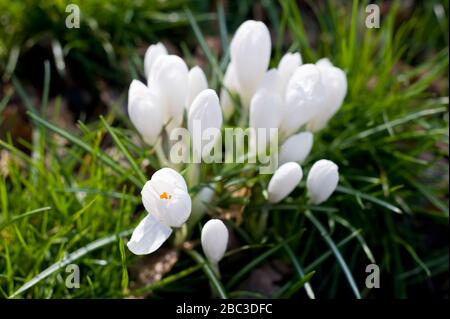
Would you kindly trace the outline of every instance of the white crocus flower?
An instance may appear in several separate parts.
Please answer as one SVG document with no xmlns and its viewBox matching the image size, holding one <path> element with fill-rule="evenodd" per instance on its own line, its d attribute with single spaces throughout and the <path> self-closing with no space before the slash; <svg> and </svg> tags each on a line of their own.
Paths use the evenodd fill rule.
<svg viewBox="0 0 450 319">
<path fill-rule="evenodd" d="M 249 20 L 240 25 L 233 38 L 230 45 L 230 50 L 231 60 L 235 68 L 236 75 L 239 82 L 240 93 L 244 106 L 248 107 L 252 96 L 257 89 L 269 65 L 271 50 L 271 43 L 270 32 L 264 23 L 259 21 Z"/>
<path fill-rule="evenodd" d="M 193 145 L 193 152 L 198 157 L 202 156 L 203 157 L 210 153 L 216 142 L 219 135 L 222 124 L 222 113 L 218 97 L 215 91 L 211 89 L 207 89 L 199 93 L 194 100 L 189 110 L 188 119 L 188 129 L 191 134 Z M 201 131 L 197 132 L 195 128 L 197 125 L 201 125 Z M 203 139 L 204 135 L 209 135 L 205 137 L 211 139 L 205 143 Z M 211 128 L 210 132 L 204 133 Z M 212 141 L 210 133 L 213 134 Z"/>
<path fill-rule="evenodd" d="M 161 132 L 163 125 L 163 113 L 158 95 L 156 94 L 141 82 L 137 80 L 133 80 L 129 87 L 128 100 L 128 113 L 131 121 L 137 130 L 142 136 L 145 142 L 151 145 L 154 145 Z"/>
<path fill-rule="evenodd" d="M 292 75 L 295 71 L 302 63 L 302 58 L 300 53 L 291 53 L 287 52 L 281 59 L 279 63 L 277 68 L 280 82 L 279 84 L 282 96 L 284 96 L 287 84 L 289 81 Z"/>
<path fill-rule="evenodd" d="M 268 188 L 268 201 L 271 203 L 278 203 L 290 194 L 300 182 L 303 176 L 303 173 L 301 167 L 298 163 L 294 162 L 289 162 L 282 165 L 276 170 L 269 183 Z"/>
<path fill-rule="evenodd" d="M 307 187 L 308 193 L 311 203 L 318 205 L 322 203 L 328 199 L 335 190 L 337 186 L 339 179 L 338 166 L 331 161 L 322 159 L 316 162 L 311 168 L 307 178 Z"/>
<path fill-rule="evenodd" d="M 251 145 L 257 146 L 257 152 L 253 149 L 255 155 L 265 151 L 266 147 L 274 137 L 275 130 L 269 130 L 273 128 L 277 129 L 281 118 L 280 112 L 281 113 L 282 102 L 281 98 L 278 94 L 268 90 L 269 89 L 262 88 L 257 91 L 252 98 L 250 108 L 249 126 L 253 129 L 251 132 L 250 138 L 252 142 Z M 264 129 L 264 132 L 259 132 L 258 129 Z M 263 137 L 259 135 L 263 133 Z"/>
<path fill-rule="evenodd" d="M 159 94 L 161 101 L 164 106 L 165 114 L 164 120 L 168 131 L 181 125 L 183 118 L 184 107 L 188 90 L 188 69 L 185 63 L 180 57 L 173 55 L 161 55 L 156 60 L 151 70 L 148 80 L 148 86 L 153 89 Z"/>
<path fill-rule="evenodd" d="M 166 48 L 163 44 L 159 42 L 159 43 L 151 45 L 150 45 L 145 54 L 144 59 L 144 70 L 146 78 L 148 79 L 151 69 L 155 62 L 158 57 L 162 55 L 167 55 L 168 53 Z"/>
<path fill-rule="evenodd" d="M 204 253 L 210 262 L 215 265 L 222 259 L 226 251 L 229 235 L 228 231 L 225 225 L 221 220 L 217 219 L 212 219 L 207 222 L 204 226 L 202 230 L 201 237 L 201 242 Z"/>
<path fill-rule="evenodd" d="M 198 65 L 189 70 L 188 79 L 188 91 L 185 104 L 187 111 L 197 95 L 202 91 L 208 88 L 207 80 L 204 72 Z"/>
<path fill-rule="evenodd" d="M 289 162 L 297 162 L 302 163 L 306 158 L 309 154 L 312 148 L 313 142 L 313 134 L 310 132 L 302 132 L 297 134 L 290 136 L 281 146 L 279 154 L 279 161 L 280 165 Z"/>
<path fill-rule="evenodd" d="M 167 239 L 171 235 L 172 231 L 171 227 L 181 227 L 187 220 L 191 213 L 191 201 L 184 178 L 177 172 L 170 168 L 163 168 L 154 173 L 152 177 L 144 186 L 141 192 L 143 204 L 148 214 L 139 224 L 135 229 L 130 240 L 127 245 L 131 252 L 138 255 L 148 254 L 153 252 L 159 248 Z"/>
<path fill-rule="evenodd" d="M 318 67 L 312 64 L 304 64 L 297 68 L 291 77 L 286 88 L 285 101 L 285 110 L 281 125 L 281 129 L 284 135 L 287 136 L 297 131 L 301 126 L 305 124 L 321 111 L 325 96 L 325 88 L 322 82 L 321 73 Z"/>
<path fill-rule="evenodd" d="M 220 92 L 220 103 L 222 107 L 223 113 L 225 119 L 229 119 L 234 111 L 234 103 L 232 98 L 230 94 L 234 94 L 239 92 L 239 84 L 237 79 L 235 70 L 234 65 L 230 62 L 226 70 L 223 81 L 223 85 Z"/>
<path fill-rule="evenodd" d="M 307 125 L 308 130 L 315 132 L 321 130 L 328 122 L 331 118 L 340 108 L 343 102 L 347 92 L 347 79 L 343 70 L 332 65 L 330 61 L 326 58 L 318 61 L 316 64 L 320 70 L 323 83 L 326 87 L 326 97 L 320 112 L 309 121 Z"/>
</svg>

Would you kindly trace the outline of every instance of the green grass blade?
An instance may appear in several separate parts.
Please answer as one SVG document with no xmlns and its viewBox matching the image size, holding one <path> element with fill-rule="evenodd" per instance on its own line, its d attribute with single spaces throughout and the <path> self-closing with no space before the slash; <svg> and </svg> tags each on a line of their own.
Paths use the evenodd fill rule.
<svg viewBox="0 0 450 319">
<path fill-rule="evenodd" d="M 115 133 L 112 127 L 107 123 L 105 119 L 101 116 L 100 118 L 102 122 L 112 137 L 114 141 L 125 156 L 143 185 L 148 180 L 142 172 L 138 165 L 129 152 L 120 140 L 118 136 Z"/>
<path fill-rule="evenodd" d="M 49 267 L 44 270 L 27 282 L 12 294 L 9 298 L 14 298 L 23 293 L 41 281 L 69 264 L 91 252 L 98 249 L 110 244 L 116 241 L 118 237 L 122 237 L 127 236 L 131 234 L 133 230 L 127 230 L 118 234 L 114 234 L 100 239 L 92 242 L 85 246 L 71 253 L 66 257 L 62 260 L 53 264 Z"/>
<path fill-rule="evenodd" d="M 340 192 L 345 194 L 352 195 L 365 199 L 371 202 L 379 205 L 385 208 L 398 214 L 402 214 L 403 213 L 401 209 L 389 203 L 375 197 L 355 190 L 342 186 L 337 186 L 336 191 Z"/>
<path fill-rule="evenodd" d="M 117 173 L 122 175 L 126 175 L 128 179 L 138 187 L 140 188 L 144 185 L 134 176 L 129 174 L 115 161 L 110 157 L 103 152 L 99 151 L 95 151 L 91 146 L 73 135 L 65 130 L 62 129 L 47 121 L 36 114 L 28 111 L 29 116 L 38 123 L 44 126 L 59 135 L 65 138 L 87 152 L 93 154 L 103 162 L 112 168 Z"/>
<path fill-rule="evenodd" d="M 192 257 L 199 265 L 202 265 L 203 270 L 205 274 L 208 278 L 211 284 L 216 290 L 218 294 L 221 299 L 227 299 L 227 295 L 223 286 L 215 274 L 213 269 L 212 269 L 210 265 L 200 254 L 193 250 L 186 250 L 186 253 Z"/>
<path fill-rule="evenodd" d="M 310 220 L 319 231 L 322 237 L 326 242 L 329 246 L 335 256 L 343 271 L 357 299 L 361 299 L 361 295 L 354 280 L 353 276 L 341 254 L 339 250 L 334 242 L 328 233 L 322 225 L 313 215 L 309 210 L 305 212 L 306 217 Z"/>
</svg>

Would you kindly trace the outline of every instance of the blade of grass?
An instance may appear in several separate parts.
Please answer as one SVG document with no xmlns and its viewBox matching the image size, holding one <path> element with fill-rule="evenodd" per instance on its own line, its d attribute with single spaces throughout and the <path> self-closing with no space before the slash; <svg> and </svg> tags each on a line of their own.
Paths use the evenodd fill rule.
<svg viewBox="0 0 450 319">
<path fill-rule="evenodd" d="M 127 236 L 131 234 L 133 230 L 132 229 L 126 230 L 118 234 L 114 234 L 97 240 L 92 242 L 85 246 L 69 254 L 62 260 L 53 264 L 28 281 L 11 295 L 9 298 L 14 298 L 23 293 L 41 281 L 69 264 L 91 252 L 98 249 L 110 244 L 116 241 L 118 237 L 122 237 Z"/>
<path fill-rule="evenodd" d="M 304 279 L 306 277 L 304 271 L 300 265 L 294 253 L 290 247 L 289 245 L 284 242 L 279 238 L 278 237 L 278 242 L 282 243 L 284 249 L 288 255 L 292 262 L 298 274 L 300 280 Z M 307 279 L 304 283 L 305 290 L 307 295 L 310 299 L 315 299 L 315 295 L 313 291 L 311 286 Z"/>
<path fill-rule="evenodd" d="M 227 299 L 227 295 L 223 286 L 215 274 L 214 271 L 209 264 L 200 254 L 193 250 L 186 250 L 186 253 L 190 256 L 200 265 L 202 265 L 203 270 L 205 274 L 208 278 L 213 287 L 215 288 L 217 292 L 219 297 L 222 299 Z"/>
<path fill-rule="evenodd" d="M 354 280 L 353 276 L 341 254 L 339 250 L 334 242 L 328 233 L 319 221 L 315 218 L 311 212 L 307 210 L 305 213 L 305 215 L 314 225 L 319 231 L 322 237 L 326 242 L 329 246 L 335 256 L 343 271 L 357 299 L 361 299 L 361 295 Z"/>
<path fill-rule="evenodd" d="M 397 207 L 393 205 L 382 200 L 372 196 L 352 189 L 342 186 L 338 186 L 336 189 L 337 191 L 345 194 L 352 195 L 365 199 L 371 202 L 379 205 L 385 208 L 398 214 L 402 214 L 402 211 Z"/>
<path fill-rule="evenodd" d="M 99 151 L 95 151 L 91 146 L 80 139 L 76 137 L 70 133 L 58 127 L 42 118 L 38 115 L 32 112 L 28 112 L 29 116 L 33 118 L 37 122 L 59 135 L 65 138 L 76 145 L 84 150 L 89 153 L 94 154 L 103 162 L 112 168 L 117 173 L 124 175 L 133 183 L 140 188 L 142 187 L 142 183 L 134 176 L 129 174 L 115 161 L 110 157 L 103 152 Z"/>
<path fill-rule="evenodd" d="M 0 224 L 0 231 L 6 227 L 24 218 L 43 212 L 53 209 L 49 205 L 48 207 L 44 207 L 32 210 L 16 216 L 9 220 L 7 220 Z"/>
<path fill-rule="evenodd" d="M 147 180 L 147 179 L 129 152 L 120 140 L 118 136 L 115 133 L 113 129 L 106 121 L 103 116 L 99 116 L 102 122 L 108 131 L 119 148 L 125 156 L 143 185 Z"/>
</svg>

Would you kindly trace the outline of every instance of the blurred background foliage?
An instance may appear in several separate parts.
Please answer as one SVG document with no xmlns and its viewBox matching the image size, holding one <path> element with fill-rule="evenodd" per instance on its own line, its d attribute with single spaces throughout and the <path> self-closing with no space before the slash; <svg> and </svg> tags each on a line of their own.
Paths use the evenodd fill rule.
<svg viewBox="0 0 450 319">
<path fill-rule="evenodd" d="M 197 64 L 204 68 L 212 87 L 217 89 L 228 60 L 227 46 L 230 35 L 246 19 L 263 20 L 271 30 L 273 49 L 271 67 L 275 67 L 284 52 L 300 50 L 305 62 L 313 62 L 325 56 L 348 73 L 349 91 L 343 107 L 325 130 L 316 135 L 313 151 L 305 167 L 323 157 L 339 163 L 341 175 L 340 188 L 324 206 L 313 210 L 345 257 L 363 296 L 380 298 L 427 297 L 448 298 L 448 170 L 448 1 L 378 1 L 381 11 L 381 29 L 368 29 L 364 26 L 366 1 L 287 0 L 233 1 L 124 1 L 0 0 L 0 177 L 0 197 L 2 213 L 0 221 L 0 293 L 5 298 L 24 287 L 22 297 L 105 297 L 166 296 L 189 293 L 209 297 L 209 280 L 197 270 L 201 268 L 185 254 L 165 247 L 160 253 L 141 259 L 125 254 L 123 243 L 113 235 L 135 225 L 142 210 L 138 188 L 131 182 L 134 174 L 110 135 L 111 131 L 98 118 L 101 113 L 148 176 L 157 168 L 149 151 L 136 145 L 136 136 L 126 116 L 126 94 L 130 80 L 143 77 L 142 58 L 149 44 L 161 41 L 174 53 L 184 57 L 190 66 Z M 311 297 L 310 288 L 318 298 L 353 297 L 341 265 L 332 256 L 321 231 L 315 229 L 305 217 L 304 182 L 285 203 L 271 207 L 267 234 L 254 234 L 254 225 L 261 215 L 263 180 L 256 181 L 237 169 L 230 178 L 205 166 L 206 174 L 223 178 L 224 190 L 211 205 L 211 213 L 225 218 L 231 231 L 231 253 L 222 263 L 222 281 L 228 296 Z M 79 258 L 86 285 L 76 291 L 62 286 L 61 267 L 54 268 L 47 278 L 36 279 L 44 270 L 77 249 L 86 250 Z M 365 266 L 375 259 L 382 269 L 381 289 L 364 290 Z M 67 3 L 79 3 L 81 10 L 81 29 L 67 29 L 65 25 Z M 304 290 L 302 278 L 313 271 L 311 285 Z M 90 249 L 101 238 L 106 238 L 93 254 Z M 31 121 L 26 110 L 35 113 Z M 154 270 L 163 262 L 163 270 Z"/>
</svg>

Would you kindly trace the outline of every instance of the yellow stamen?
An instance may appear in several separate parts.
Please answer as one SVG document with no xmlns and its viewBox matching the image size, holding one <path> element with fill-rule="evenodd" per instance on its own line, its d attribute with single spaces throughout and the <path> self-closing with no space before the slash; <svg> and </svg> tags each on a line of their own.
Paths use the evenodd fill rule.
<svg viewBox="0 0 450 319">
<path fill-rule="evenodd" d="M 167 199 L 167 200 L 172 198 L 172 196 L 167 194 L 167 192 L 163 192 L 160 196 L 160 199 Z"/>
</svg>

